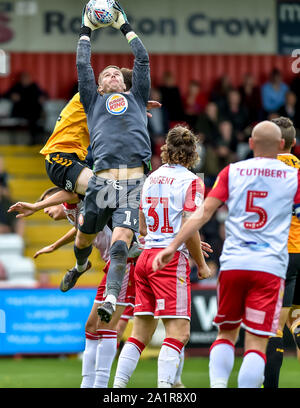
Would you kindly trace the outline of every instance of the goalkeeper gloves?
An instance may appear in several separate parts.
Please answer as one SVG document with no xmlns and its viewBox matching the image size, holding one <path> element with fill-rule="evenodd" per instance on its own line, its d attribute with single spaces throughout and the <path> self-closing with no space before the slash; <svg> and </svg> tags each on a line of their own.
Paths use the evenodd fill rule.
<svg viewBox="0 0 300 408">
<path fill-rule="evenodd" d="M 116 29 L 120 29 L 123 34 L 125 35 L 129 32 L 132 31 L 132 28 L 128 21 L 126 14 L 120 4 L 116 1 L 113 7 L 117 10 L 118 14 L 116 20 L 113 22 L 112 27 L 114 27 Z"/>
<path fill-rule="evenodd" d="M 89 38 L 91 35 L 91 31 L 93 31 L 100 27 L 97 27 L 91 23 L 86 14 L 86 6 L 84 6 L 82 13 L 82 19 L 80 32 L 80 36 L 85 35 L 87 35 Z"/>
<path fill-rule="evenodd" d="M 294 212 L 298 219 L 300 220 L 300 204 L 295 204 L 293 210 L 294 208 Z"/>
</svg>

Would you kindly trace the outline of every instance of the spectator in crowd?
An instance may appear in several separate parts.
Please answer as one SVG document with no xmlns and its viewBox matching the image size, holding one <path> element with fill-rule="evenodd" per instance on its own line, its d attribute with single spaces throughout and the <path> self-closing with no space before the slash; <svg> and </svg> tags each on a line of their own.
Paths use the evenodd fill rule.
<svg viewBox="0 0 300 408">
<path fill-rule="evenodd" d="M 214 86 L 210 96 L 210 100 L 218 105 L 218 107 L 222 109 L 224 105 L 226 102 L 228 93 L 233 87 L 230 79 L 228 75 L 226 74 L 225 74 L 219 78 L 216 82 Z"/>
<path fill-rule="evenodd" d="M 287 117 L 293 121 L 294 122 L 296 118 L 296 110 L 297 98 L 295 93 L 291 91 L 288 91 L 286 94 L 284 107 L 283 105 L 278 112 L 279 116 L 282 116 Z"/>
<path fill-rule="evenodd" d="M 7 211 L 13 203 L 10 197 L 10 193 L 8 185 L 8 175 L 5 169 L 4 164 L 4 160 L 2 156 L 0 156 L 0 234 L 15 233 L 23 237 L 24 231 L 24 220 L 16 218 L 17 212 L 7 213 Z"/>
<path fill-rule="evenodd" d="M 202 172 L 205 176 L 205 186 L 210 189 L 213 185 L 219 172 L 230 163 L 232 162 L 232 153 L 230 149 L 227 145 L 225 141 L 220 140 L 213 145 L 209 144 L 203 146 L 201 166 L 197 168 L 197 172 Z"/>
<path fill-rule="evenodd" d="M 165 142 L 165 136 L 169 130 L 168 123 L 168 116 L 167 111 L 164 105 L 159 109 L 155 109 L 151 111 L 152 117 L 148 118 L 148 128 L 151 139 L 155 143 L 157 139 L 163 138 L 163 145 Z M 157 88 L 152 88 L 150 94 L 150 100 L 154 100 L 162 103 L 162 96 L 160 90 Z"/>
<path fill-rule="evenodd" d="M 184 120 L 184 113 L 181 95 L 178 87 L 175 80 L 174 74 L 168 71 L 163 74 L 162 83 L 159 89 L 161 93 L 161 103 L 165 108 L 167 112 L 169 121 L 169 128 L 173 127 L 175 124 L 180 122 Z"/>
<path fill-rule="evenodd" d="M 249 123 L 254 123 L 258 121 L 260 117 L 259 117 L 261 110 L 261 95 L 259 87 L 255 85 L 255 80 L 252 74 L 249 73 L 244 76 L 242 85 L 238 88 L 241 96 L 241 101 L 243 105 L 247 108 L 249 116 Z"/>
<path fill-rule="evenodd" d="M 231 89 L 228 93 L 224 106 L 220 110 L 220 114 L 224 120 L 230 121 L 235 131 L 242 132 L 246 128 L 249 123 L 249 116 L 247 108 L 242 104 L 241 97 L 239 91 L 235 89 Z"/>
<path fill-rule="evenodd" d="M 202 90 L 202 85 L 199 81 L 191 80 L 188 86 L 188 91 L 183 99 L 183 103 L 185 116 L 185 120 L 190 127 L 190 128 L 194 129 L 197 118 L 204 110 L 207 104 L 208 100 L 206 93 Z"/>
<path fill-rule="evenodd" d="M 30 144 L 38 144 L 39 140 L 39 135 L 42 129 L 39 122 L 43 115 L 43 104 L 48 96 L 46 92 L 41 89 L 38 84 L 34 82 L 28 72 L 22 72 L 17 81 L 4 95 L 4 97 L 9 99 L 13 102 L 13 106 L 11 116 L 15 118 L 21 118 L 27 120 L 29 131 L 31 138 Z"/>
<path fill-rule="evenodd" d="M 213 102 L 209 102 L 206 106 L 204 112 L 199 115 L 195 124 L 195 132 L 202 135 L 203 140 L 204 144 L 209 144 L 214 145 L 221 138 L 219 130 L 219 121 L 220 123 L 219 117 L 218 106 Z"/>
<path fill-rule="evenodd" d="M 20 218 L 15 218 L 18 213 L 14 212 L 10 213 L 7 212 L 10 207 L 13 203 L 8 192 L 7 187 L 2 185 L 2 182 L 0 185 L 0 234 L 13 234 L 11 233 L 17 234 L 23 237 L 24 233 L 24 220 Z"/>
<path fill-rule="evenodd" d="M 278 112 L 281 107 L 285 104 L 285 98 L 287 91 L 288 93 L 289 86 L 282 81 L 281 73 L 276 67 L 271 73 L 269 81 L 264 84 L 261 89 L 262 99 L 263 108 L 265 112 L 265 117 L 270 113 L 274 112 Z"/>
<path fill-rule="evenodd" d="M 299 129 L 300 129 L 300 79 L 299 75 L 296 75 L 292 81 L 290 85 L 290 90 L 295 93 L 297 99 L 296 106 L 296 114 L 294 122 L 294 126 Z"/>
<path fill-rule="evenodd" d="M 4 165 L 4 161 L 3 157 L 0 156 L 0 185 L 4 194 L 7 196 L 9 195 L 8 182 L 8 175 L 6 171 L 5 170 Z"/>
</svg>

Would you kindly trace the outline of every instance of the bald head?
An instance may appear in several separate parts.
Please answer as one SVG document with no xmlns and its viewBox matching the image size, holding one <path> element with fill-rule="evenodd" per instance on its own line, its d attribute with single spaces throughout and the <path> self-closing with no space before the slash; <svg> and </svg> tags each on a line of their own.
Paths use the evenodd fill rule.
<svg viewBox="0 0 300 408">
<path fill-rule="evenodd" d="M 279 150 L 282 143 L 282 136 L 280 128 L 276 124 L 269 121 L 263 121 L 254 127 L 251 137 L 249 141 L 250 146 L 254 153 L 254 156 L 259 157 L 267 157 L 276 158 Z"/>
</svg>

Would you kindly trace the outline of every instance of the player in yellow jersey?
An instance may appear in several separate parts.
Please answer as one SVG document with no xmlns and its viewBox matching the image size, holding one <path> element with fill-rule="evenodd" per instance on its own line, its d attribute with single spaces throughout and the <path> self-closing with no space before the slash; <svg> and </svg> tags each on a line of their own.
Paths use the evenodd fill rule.
<svg viewBox="0 0 300 408">
<path fill-rule="evenodd" d="M 293 214 L 290 230 L 288 243 L 289 261 L 285 284 L 285 289 L 282 306 L 280 314 L 277 336 L 269 339 L 266 355 L 267 355 L 267 363 L 265 369 L 265 375 L 264 388 L 278 388 L 280 369 L 282 364 L 284 348 L 283 343 L 283 329 L 288 320 L 291 322 L 290 329 L 293 335 L 299 351 L 300 349 L 300 338 L 299 334 L 300 330 L 300 273 L 300 220 Z M 296 131 L 291 120 L 283 117 L 272 119 L 272 122 L 280 127 L 285 143 L 284 149 L 278 155 L 278 159 L 290 166 L 300 169 L 300 160 L 290 152 L 296 141 Z"/>
<path fill-rule="evenodd" d="M 40 152 L 41 154 L 45 155 L 46 163 L 46 170 L 49 177 L 52 182 L 59 187 L 69 191 L 84 195 L 87 182 L 91 175 L 92 171 L 85 161 L 87 154 L 87 150 L 90 143 L 86 117 L 83 107 L 80 101 L 79 93 L 76 93 L 73 97 L 61 112 L 58 118 L 53 132 L 46 144 Z"/>
</svg>

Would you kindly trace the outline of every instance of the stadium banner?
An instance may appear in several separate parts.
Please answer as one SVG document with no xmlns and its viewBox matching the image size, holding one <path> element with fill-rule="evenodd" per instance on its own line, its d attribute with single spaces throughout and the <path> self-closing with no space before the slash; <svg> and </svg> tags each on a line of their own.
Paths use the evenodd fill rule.
<svg viewBox="0 0 300 408">
<path fill-rule="evenodd" d="M 56 289 L 0 289 L 0 355 L 27 354 L 44 354 L 77 353 L 84 351 L 85 341 L 85 323 L 88 317 L 93 304 L 96 293 L 96 289 L 76 289 L 69 292 L 63 293 Z"/>
<path fill-rule="evenodd" d="M 187 348 L 193 348 L 210 347 L 217 335 L 218 330 L 213 324 L 213 320 L 217 312 L 217 302 L 216 289 L 210 289 L 204 290 L 200 288 L 196 290 L 192 290 L 191 319 L 191 330 L 190 339 Z"/>
<path fill-rule="evenodd" d="M 253 0 L 249 1 L 231 0 L 222 1 L 218 0 L 190 0 L 186 1 L 178 0 L 123 0 L 122 4 L 135 31 L 140 35 L 149 53 L 196 54 L 275 54 L 277 49 L 276 40 L 276 0 Z M 82 0 L 53 0 L 49 1 L 27 0 L 0 0 L 0 49 L 15 52 L 75 52 L 81 23 L 81 11 L 86 1 Z M 100 52 L 109 53 L 129 53 L 130 49 L 118 31 L 112 28 L 106 28 L 93 31 L 92 49 L 94 53 Z"/>
<path fill-rule="evenodd" d="M 277 0 L 277 6 L 278 36 L 278 53 L 285 55 L 292 55 L 293 50 L 300 49 L 300 32 L 299 28 L 300 22 L 300 1 L 295 1 Z M 298 56 L 300 53 L 298 51 Z"/>
</svg>

